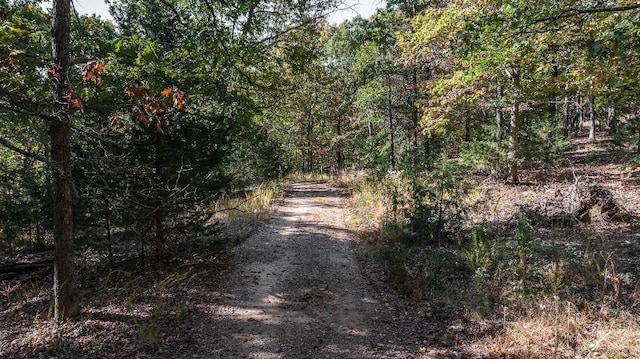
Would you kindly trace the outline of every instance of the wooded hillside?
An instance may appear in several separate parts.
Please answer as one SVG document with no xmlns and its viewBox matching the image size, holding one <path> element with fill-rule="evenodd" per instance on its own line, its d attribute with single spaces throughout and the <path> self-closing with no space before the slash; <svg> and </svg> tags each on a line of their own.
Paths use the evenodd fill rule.
<svg viewBox="0 0 640 359">
<path fill-rule="evenodd" d="M 292 174 L 332 175 L 354 191 L 354 230 L 380 247 L 396 289 L 419 300 L 439 300 L 429 295 L 430 285 L 446 285 L 447 273 L 434 284 L 431 263 L 450 260 L 460 264 L 465 283 L 473 281 L 485 296 L 474 309 L 489 316 L 515 303 L 514 297 L 553 298 L 585 308 L 600 300 L 598 310 L 637 315 L 638 266 L 630 252 L 592 239 L 610 236 L 619 244 L 637 242 L 638 191 L 637 168 L 640 164 L 640 9 L 638 1 L 390 0 L 369 19 L 355 18 L 341 24 L 329 24 L 326 16 L 343 4 L 338 0 L 244 0 L 232 2 L 212 0 L 114 0 L 109 3 L 114 22 L 76 13 L 70 0 L 53 0 L 51 10 L 36 0 L 0 0 L 0 254 L 1 305 L 13 304 L 16 285 L 52 279 L 51 319 L 58 323 L 83 314 L 82 299 L 94 294 L 78 285 L 77 273 L 95 264 L 98 276 L 115 275 L 119 269 L 156 270 L 173 261 L 176 253 L 220 232 L 225 212 L 252 213 L 251 201 L 264 195 L 279 197 L 282 181 Z M 578 244 L 575 254 L 555 240 L 572 236 Z M 638 351 L 610 352 L 611 356 L 622 358 Z M 560 273 L 580 273 L 580 280 Z"/>
</svg>

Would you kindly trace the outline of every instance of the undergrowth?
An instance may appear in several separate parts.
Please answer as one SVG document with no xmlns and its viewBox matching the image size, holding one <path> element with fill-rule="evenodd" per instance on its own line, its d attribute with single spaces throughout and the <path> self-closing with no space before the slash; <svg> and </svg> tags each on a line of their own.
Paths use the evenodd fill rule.
<svg viewBox="0 0 640 359">
<path fill-rule="evenodd" d="M 450 206 L 438 207 L 425 190 L 416 192 L 425 200 L 412 202 L 415 192 L 411 182 L 396 174 L 373 180 L 363 178 L 353 185 L 351 204 L 353 216 L 349 223 L 364 239 L 373 244 L 377 257 L 385 267 L 388 281 L 393 288 L 406 296 L 439 308 L 453 318 L 463 317 L 481 327 L 493 327 L 494 334 L 459 344 L 461 350 L 496 357 L 539 358 L 560 358 L 593 357 L 622 358 L 640 357 L 640 291 L 635 274 L 621 271 L 621 263 L 629 260 L 607 241 L 607 234 L 592 228 L 538 228 L 523 212 L 507 223 L 483 223 L 464 226 L 465 210 L 473 210 L 468 199 L 474 192 L 458 190 L 459 182 L 434 177 L 423 178 L 421 183 L 443 185 L 442 191 L 451 191 Z M 441 230 L 431 224 L 438 222 L 438 216 L 445 216 L 446 237 L 420 234 L 417 228 L 425 232 Z M 416 203 L 428 209 L 415 210 Z M 445 213 L 437 214 L 442 207 Z"/>
</svg>

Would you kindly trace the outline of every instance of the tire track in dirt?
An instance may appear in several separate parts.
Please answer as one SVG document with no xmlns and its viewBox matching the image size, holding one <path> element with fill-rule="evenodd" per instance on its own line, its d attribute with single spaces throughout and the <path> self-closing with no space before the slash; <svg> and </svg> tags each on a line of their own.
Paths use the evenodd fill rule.
<svg viewBox="0 0 640 359">
<path fill-rule="evenodd" d="M 419 343 L 411 331 L 404 331 L 401 324 L 396 322 L 398 306 L 394 300 L 380 299 L 385 295 L 375 288 L 363 271 L 360 253 L 362 247 L 345 228 L 346 215 L 344 192 L 321 183 L 300 182 L 292 184 L 287 197 L 268 225 L 250 237 L 241 245 L 234 249 L 234 268 L 222 282 L 222 286 L 210 302 L 199 309 L 208 316 L 206 345 L 200 345 L 199 354 L 192 357 L 238 358 L 420 358 Z"/>
</svg>

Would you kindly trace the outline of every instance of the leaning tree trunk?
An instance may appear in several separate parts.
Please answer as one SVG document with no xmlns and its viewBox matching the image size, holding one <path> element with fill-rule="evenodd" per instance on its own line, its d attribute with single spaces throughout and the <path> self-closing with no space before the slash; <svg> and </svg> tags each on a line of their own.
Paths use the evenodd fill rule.
<svg viewBox="0 0 640 359">
<path fill-rule="evenodd" d="M 68 103 L 70 56 L 69 50 L 70 36 L 70 0 L 53 0 L 52 46 L 54 82 L 53 97 L 53 116 L 50 124 L 51 158 L 54 165 L 53 176 L 53 221 L 55 250 L 54 261 L 54 320 L 58 321 L 78 315 L 80 310 L 76 282 L 73 243 L 72 186 L 70 151 L 71 127 L 71 116 Z"/>
</svg>

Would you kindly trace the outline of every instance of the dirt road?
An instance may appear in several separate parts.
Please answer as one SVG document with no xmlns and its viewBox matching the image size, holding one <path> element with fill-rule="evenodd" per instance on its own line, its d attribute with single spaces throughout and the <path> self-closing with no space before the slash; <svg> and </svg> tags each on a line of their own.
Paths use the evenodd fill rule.
<svg viewBox="0 0 640 359">
<path fill-rule="evenodd" d="M 233 358 L 422 358 L 420 334 L 414 329 L 419 323 L 404 323 L 415 315 L 407 312 L 402 298 L 380 289 L 379 273 L 367 266 L 361 255 L 362 247 L 345 228 L 346 215 L 344 193 L 322 183 L 293 183 L 287 197 L 268 225 L 235 249 L 234 257 L 235 267 L 223 281 L 223 287 L 211 303 L 200 309 L 212 314 L 215 330 L 207 346 L 201 348 L 203 356 Z"/>
</svg>

